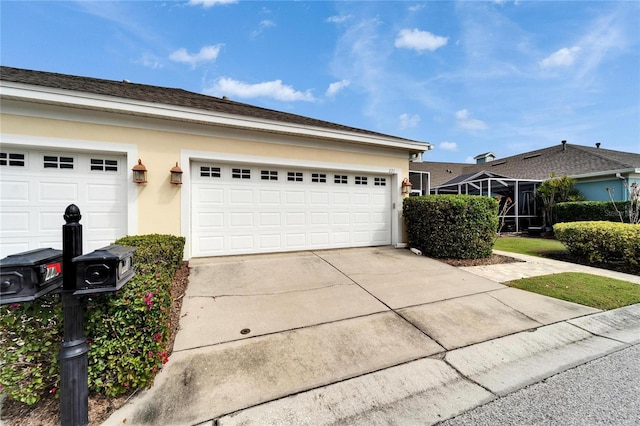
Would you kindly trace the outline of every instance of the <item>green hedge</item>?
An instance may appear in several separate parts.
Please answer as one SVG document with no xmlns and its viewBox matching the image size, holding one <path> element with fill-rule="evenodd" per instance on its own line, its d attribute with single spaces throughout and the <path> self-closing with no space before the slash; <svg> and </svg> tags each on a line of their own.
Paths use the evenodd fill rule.
<svg viewBox="0 0 640 426">
<path fill-rule="evenodd" d="M 89 390 L 111 396 L 122 394 L 133 389 L 149 386 L 160 368 L 167 359 L 167 343 L 169 336 L 171 297 L 169 291 L 175 271 L 181 267 L 185 238 L 168 235 L 145 235 L 124 237 L 114 243 L 136 247 L 134 258 L 137 274 L 118 293 L 105 293 L 83 298 L 86 308 L 84 319 L 85 333 L 89 343 Z M 36 403 L 46 392 L 55 392 L 59 382 L 57 357 L 62 339 L 62 313 L 59 296 L 53 295 L 28 303 L 0 307 L 0 385 L 10 398 L 29 404 Z"/>
<path fill-rule="evenodd" d="M 495 239 L 498 226 L 498 202 L 490 197 L 463 195 L 427 195 L 429 196 L 404 198 L 403 211 L 409 246 L 419 249 L 427 256 L 438 258 L 447 258 L 470 259 L 490 257 Z"/>
<path fill-rule="evenodd" d="M 575 222 L 559 223 L 554 226 L 555 237 L 564 244 L 572 254 L 592 262 L 623 261 L 635 266 L 640 265 L 640 225 L 602 221 L 588 221 L 584 222 Z"/>
<path fill-rule="evenodd" d="M 581 201 L 579 202 L 570 202 L 558 203 L 556 206 L 556 214 L 557 222 L 594 221 L 603 221 L 620 222 L 620 217 L 616 211 L 612 202 L 608 201 Z M 630 201 L 616 201 L 616 208 L 622 213 L 625 221 L 628 221 L 628 213 L 630 205 Z"/>
</svg>

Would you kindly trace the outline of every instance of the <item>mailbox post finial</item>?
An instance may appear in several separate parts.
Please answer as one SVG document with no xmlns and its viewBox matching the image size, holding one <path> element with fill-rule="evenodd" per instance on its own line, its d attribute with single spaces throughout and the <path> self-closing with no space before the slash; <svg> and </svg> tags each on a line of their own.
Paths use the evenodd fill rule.
<svg viewBox="0 0 640 426">
<path fill-rule="evenodd" d="M 66 209 L 64 215 L 64 219 L 67 224 L 75 223 L 79 223 L 82 217 L 78 206 L 74 204 L 70 204 Z"/>
</svg>

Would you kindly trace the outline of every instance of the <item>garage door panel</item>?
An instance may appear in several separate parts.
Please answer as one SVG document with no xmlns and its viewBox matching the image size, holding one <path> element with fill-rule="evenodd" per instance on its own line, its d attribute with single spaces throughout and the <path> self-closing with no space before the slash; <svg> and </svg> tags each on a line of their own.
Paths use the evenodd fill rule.
<svg viewBox="0 0 640 426">
<path fill-rule="evenodd" d="M 109 203 L 109 204 L 118 202 L 121 198 L 120 190 L 122 191 L 121 185 L 93 184 L 87 184 L 87 200 L 90 202 L 100 202 Z"/>
<path fill-rule="evenodd" d="M 261 212 L 259 215 L 259 225 L 262 227 L 281 227 L 281 214 L 278 212 L 273 212 L 269 213 Z"/>
<path fill-rule="evenodd" d="M 5 202 L 28 202 L 29 198 L 29 194 L 30 188 L 29 182 L 23 181 L 15 181 L 11 182 L 1 181 L 0 184 L 0 201 Z M 3 208 L 5 207 L 3 204 Z"/>
<path fill-rule="evenodd" d="M 259 195 L 259 200 L 261 205 L 280 205 L 281 201 L 281 192 L 278 190 L 260 190 Z"/>
<path fill-rule="evenodd" d="M 366 176 L 360 173 L 337 172 L 315 172 L 270 166 L 252 166 L 198 163 L 194 162 L 191 167 L 192 173 L 192 255 L 197 256 L 207 256 L 357 246 L 390 244 L 391 238 L 391 193 L 384 177 Z M 200 171 L 218 168 L 220 177 L 214 180 L 209 176 L 201 176 Z M 234 179 L 234 170 L 249 177 L 248 179 Z M 374 181 L 386 183 L 374 186 Z"/>
<path fill-rule="evenodd" d="M 239 189 L 230 189 L 230 205 L 253 205 L 253 197 L 254 189 L 247 189 L 243 190 Z"/>
<path fill-rule="evenodd" d="M 280 234 L 275 234 L 271 235 L 260 235 L 260 248 L 267 250 L 275 250 L 279 249 L 282 245 L 282 239 Z"/>
<path fill-rule="evenodd" d="M 285 227 L 300 226 L 305 226 L 306 224 L 306 216 L 304 212 L 288 212 L 284 214 L 286 219 Z"/>
<path fill-rule="evenodd" d="M 40 182 L 38 186 L 38 202 L 63 202 L 67 200 L 78 200 L 79 190 L 79 184 L 75 183 L 53 182 L 49 183 L 45 182 Z"/>
<path fill-rule="evenodd" d="M 198 188 L 194 193 L 194 197 L 197 203 L 199 204 L 222 205 L 224 200 L 224 192 L 222 189 L 208 188 Z"/>
<path fill-rule="evenodd" d="M 233 228 L 253 228 L 254 224 L 253 218 L 255 214 L 251 212 L 245 213 L 234 212 L 230 216 L 230 226 Z"/>
<path fill-rule="evenodd" d="M 84 153 L 70 153 L 63 150 L 50 153 L 35 151 L 24 151 L 24 161 L 17 165 L 0 165 L 0 200 L 2 204 L 0 232 L 0 257 L 42 247 L 61 248 L 63 217 L 66 207 L 70 204 L 77 204 L 82 213 L 83 237 L 83 252 L 89 251 L 111 243 L 127 233 L 127 209 L 126 170 L 121 166 L 127 162 L 123 157 L 111 157 L 117 159 L 95 165 L 103 170 L 91 170 L 91 158 L 105 157 Z M 117 169 L 107 173 L 105 169 Z"/>
<path fill-rule="evenodd" d="M 0 213 L 0 229 L 5 236 L 20 234 L 24 234 L 29 233 L 31 216 L 29 211 L 20 211 L 8 212 L 4 210 Z"/>
</svg>

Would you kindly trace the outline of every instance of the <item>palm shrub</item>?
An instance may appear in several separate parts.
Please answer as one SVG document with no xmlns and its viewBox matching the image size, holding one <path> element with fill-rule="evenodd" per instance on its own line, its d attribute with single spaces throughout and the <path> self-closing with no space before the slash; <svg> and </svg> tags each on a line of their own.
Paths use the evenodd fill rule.
<svg viewBox="0 0 640 426">
<path fill-rule="evenodd" d="M 408 242 L 410 246 L 419 249 L 426 255 L 437 258 L 447 258 L 470 259 L 490 257 L 495 239 L 498 226 L 498 201 L 490 197 L 463 195 L 429 195 L 427 196 L 405 198 L 403 205 L 403 213 Z"/>
</svg>

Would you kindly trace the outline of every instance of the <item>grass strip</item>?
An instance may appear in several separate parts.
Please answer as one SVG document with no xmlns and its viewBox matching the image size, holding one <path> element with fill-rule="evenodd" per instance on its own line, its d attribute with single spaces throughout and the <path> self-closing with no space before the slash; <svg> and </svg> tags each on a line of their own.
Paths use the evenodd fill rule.
<svg viewBox="0 0 640 426">
<path fill-rule="evenodd" d="M 560 299 L 603 310 L 608 310 L 630 305 L 640 302 L 640 285 L 633 283 L 616 279 L 583 273 L 568 272 L 564 273 L 525 278 L 504 283 L 508 286 Z"/>
<path fill-rule="evenodd" d="M 494 249 L 504 251 L 517 253 L 541 257 L 545 257 L 553 253 L 566 253 L 568 252 L 565 246 L 558 241 L 553 239 L 537 238 L 509 237 L 501 237 L 496 239 Z"/>
</svg>

